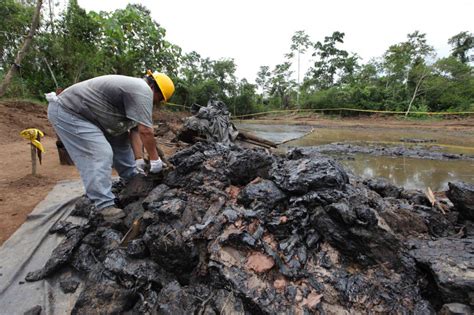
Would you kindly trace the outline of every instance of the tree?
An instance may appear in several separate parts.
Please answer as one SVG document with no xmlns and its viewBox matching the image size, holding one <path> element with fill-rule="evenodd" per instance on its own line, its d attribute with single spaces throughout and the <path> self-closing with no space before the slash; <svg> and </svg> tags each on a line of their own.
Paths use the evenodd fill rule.
<svg viewBox="0 0 474 315">
<path fill-rule="evenodd" d="M 448 43 L 453 46 L 451 55 L 459 60 L 464 64 L 470 61 L 469 60 L 468 51 L 474 48 L 474 35 L 466 31 L 459 33 L 448 40 Z"/>
<path fill-rule="evenodd" d="M 296 31 L 294 35 L 293 35 L 291 39 L 292 43 L 290 47 L 290 53 L 286 55 L 288 59 L 293 59 L 295 51 L 297 54 L 297 99 L 296 104 L 299 109 L 300 83 L 300 58 L 302 53 L 303 55 L 312 44 L 308 35 L 304 31 L 300 31 Z"/>
<path fill-rule="evenodd" d="M 175 98 L 187 105 L 196 102 L 203 105 L 212 97 L 216 97 L 225 102 L 234 101 L 238 91 L 235 74 L 236 66 L 233 59 L 212 60 L 209 58 L 203 58 L 195 51 L 184 55 L 179 59 L 178 76 L 176 84 Z"/>
<path fill-rule="evenodd" d="M 67 7 L 57 18 L 52 20 L 53 25 L 44 23 L 38 30 L 34 44 L 34 49 L 24 61 L 23 73 L 34 73 L 34 75 L 25 76 L 24 80 L 27 84 L 29 93 L 33 95 L 41 95 L 46 91 L 51 91 L 58 87 L 65 88 L 77 82 L 107 73 L 107 69 L 104 69 L 99 48 L 101 26 L 94 12 L 88 13 L 78 5 L 77 0 L 69 0 Z"/>
<path fill-rule="evenodd" d="M 180 104 L 189 105 L 192 103 L 190 99 L 191 97 L 191 88 L 203 80 L 202 76 L 201 67 L 201 56 L 197 52 L 193 51 L 192 52 L 184 54 L 179 61 L 179 65 L 177 78 L 175 84 L 176 91 L 175 89 L 174 97 Z"/>
<path fill-rule="evenodd" d="M 201 56 L 197 52 L 193 51 L 183 55 L 180 61 L 179 70 L 178 76 L 182 78 L 186 81 L 192 84 L 202 79 L 201 66 Z"/>
<path fill-rule="evenodd" d="M 236 115 L 243 115 L 248 114 L 253 112 L 255 107 L 255 93 L 256 87 L 254 84 L 250 84 L 246 79 L 242 79 L 238 84 L 238 89 L 239 93 L 234 99 L 232 112 Z"/>
<path fill-rule="evenodd" d="M 226 103 L 228 99 L 221 99 L 222 95 L 218 84 L 215 79 L 206 79 L 199 82 L 191 87 L 191 98 L 190 96 L 191 103 L 197 103 L 205 106 L 210 99 L 217 96 Z"/>
<path fill-rule="evenodd" d="M 294 83 L 291 79 L 292 70 L 290 72 L 291 63 L 286 62 L 275 66 L 275 68 L 272 72 L 272 76 L 270 82 L 271 86 L 271 90 L 270 94 L 279 96 L 280 102 L 282 108 L 289 108 L 289 93 Z"/>
<path fill-rule="evenodd" d="M 422 89 L 422 85 L 430 73 L 431 72 L 431 68 L 423 63 L 424 62 L 421 62 L 415 65 L 414 65 L 410 74 L 410 75 L 415 83 L 412 96 L 408 105 L 408 107 L 405 113 L 405 117 L 407 117 L 416 98 L 417 97 L 421 95 L 425 91 Z"/>
<path fill-rule="evenodd" d="M 255 81 L 262 92 L 262 99 L 265 98 L 267 91 L 268 93 L 270 82 L 271 72 L 269 66 L 260 66 L 260 68 L 257 74 Z"/>
<path fill-rule="evenodd" d="M 0 29 L 0 71 L 9 68 L 14 59 L 19 46 L 22 42 L 25 33 L 27 33 L 31 23 L 31 18 L 34 12 L 34 7 L 26 6 L 14 0 L 4 0 L 0 6 Z"/>
<path fill-rule="evenodd" d="M 233 59 L 223 59 L 213 62 L 212 67 L 212 72 L 213 70 L 212 76 L 217 81 L 220 91 L 220 95 L 218 96 L 222 99 L 225 99 L 235 95 L 236 89 L 236 78 L 235 76 L 236 66 Z"/>
<path fill-rule="evenodd" d="M 60 73 L 62 78 L 62 88 L 103 73 L 98 68 L 100 67 L 99 54 L 100 22 L 91 15 L 87 14 L 85 10 L 79 7 L 77 0 L 70 0 L 68 7 L 64 15 L 56 27 L 57 32 L 51 34 L 51 39 L 42 50 L 47 58 L 54 61 L 57 69 L 56 72 Z"/>
<path fill-rule="evenodd" d="M 344 33 L 336 31 L 330 36 L 326 36 L 323 43 L 319 42 L 319 41 L 314 44 L 314 51 L 312 55 L 317 58 L 312 67 L 308 71 L 305 81 L 305 86 L 316 90 L 327 89 L 341 83 L 342 84 L 347 80 L 349 75 L 352 75 L 357 64 L 358 57 L 356 55 L 350 56 L 348 52 L 336 47 L 337 43 L 343 43 Z"/>
<path fill-rule="evenodd" d="M 390 46 L 384 56 L 383 66 L 386 74 L 386 88 L 392 90 L 392 99 L 395 103 L 408 104 L 407 109 L 407 114 L 416 97 L 420 95 L 420 88 L 429 73 L 427 66 L 427 59 L 433 56 L 434 51 L 433 47 L 427 44 L 426 38 L 426 34 L 416 31 L 407 35 L 407 41 L 394 45 Z"/>
<path fill-rule="evenodd" d="M 21 65 L 23 59 L 27 53 L 30 47 L 37 28 L 38 28 L 40 21 L 40 15 L 41 7 L 43 2 L 42 0 L 38 0 L 36 6 L 32 19 L 31 25 L 27 36 L 24 41 L 22 46 L 17 55 L 13 64 L 5 76 L 0 86 L 0 98 L 4 95 L 13 77 L 18 71 L 18 70 Z"/>
<path fill-rule="evenodd" d="M 474 78 L 471 67 L 467 64 L 462 63 L 458 58 L 452 56 L 440 59 L 434 63 L 432 73 L 425 81 L 426 89 L 430 92 L 425 95 L 426 101 L 430 109 L 434 111 L 459 110 L 473 110 L 474 100 Z"/>
<path fill-rule="evenodd" d="M 364 109 L 373 109 L 378 110 L 383 109 L 386 104 L 384 101 L 385 97 L 384 81 L 381 77 L 381 66 L 379 61 L 373 59 L 365 64 L 362 64 L 356 68 L 346 87 L 350 95 L 351 105 Z M 344 105 L 348 106 L 349 104 Z"/>
<path fill-rule="evenodd" d="M 143 75 L 145 69 L 149 68 L 155 70 L 163 71 L 173 75 L 177 75 L 178 61 L 181 54 L 181 49 L 177 46 L 172 44 L 164 39 L 166 32 L 162 27 L 151 18 L 150 11 L 143 6 L 138 4 L 128 4 L 125 9 L 117 10 L 111 13 L 102 12 L 96 17 L 101 25 L 101 39 L 99 43 L 101 58 L 103 61 L 103 68 L 109 73 L 113 73 L 134 76 L 138 76 Z"/>
</svg>

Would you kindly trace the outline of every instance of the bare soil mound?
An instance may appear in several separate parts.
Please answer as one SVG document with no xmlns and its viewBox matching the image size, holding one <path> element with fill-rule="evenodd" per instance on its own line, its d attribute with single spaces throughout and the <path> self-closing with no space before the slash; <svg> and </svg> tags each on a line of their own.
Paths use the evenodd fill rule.
<svg viewBox="0 0 474 315">
<path fill-rule="evenodd" d="M 0 133 L 2 137 L 2 143 L 5 144 L 0 151 L 0 245 L 14 233 L 37 204 L 42 200 L 58 181 L 79 178 L 79 174 L 74 166 L 60 165 L 56 147 L 56 136 L 53 128 L 47 118 L 47 105 L 24 100 L 0 100 Z M 158 128 L 156 133 L 162 143 L 162 149 L 167 157 L 176 151 L 176 145 L 168 141 L 174 136 L 173 131 L 179 129 L 181 118 L 187 115 L 186 113 L 174 113 L 156 109 L 154 116 Z M 41 140 L 46 151 L 43 155 L 43 164 L 38 166 L 38 177 L 31 176 L 31 165 L 30 148 L 28 142 L 18 134 L 26 128 L 37 128 L 44 132 L 46 136 Z"/>
<path fill-rule="evenodd" d="M 53 129 L 47 118 L 47 107 L 48 106 L 28 101 L 10 100 L 6 101 L 2 100 L 0 102 L 0 130 L 4 143 L 8 143 L 20 140 L 19 133 L 23 130 L 29 128 L 37 128 L 44 132 L 46 136 L 56 136 Z"/>
<path fill-rule="evenodd" d="M 17 100 L 0 100 L 0 131 L 4 145 L 0 151 L 0 245 L 13 234 L 16 230 L 25 220 L 27 216 L 32 210 L 47 194 L 59 180 L 78 179 L 79 175 L 75 167 L 60 165 L 55 144 L 56 138 L 54 131 L 47 118 L 47 106 L 29 101 Z M 45 133 L 45 137 L 41 140 L 45 149 L 42 165 L 37 165 L 37 177 L 31 176 L 31 162 L 30 147 L 27 141 L 18 134 L 25 128 L 37 128 Z"/>
</svg>

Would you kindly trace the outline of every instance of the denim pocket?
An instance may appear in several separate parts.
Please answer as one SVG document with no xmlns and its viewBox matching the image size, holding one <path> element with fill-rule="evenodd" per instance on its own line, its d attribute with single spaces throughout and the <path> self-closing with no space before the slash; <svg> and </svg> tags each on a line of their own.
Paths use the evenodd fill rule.
<svg viewBox="0 0 474 315">
<path fill-rule="evenodd" d="M 48 120 L 54 125 L 57 123 L 58 111 L 59 104 L 57 102 L 51 101 L 53 102 L 49 102 L 48 105 L 47 112 Z"/>
<path fill-rule="evenodd" d="M 56 117 L 52 117 L 54 119 L 53 123 L 55 127 L 63 130 L 69 133 L 76 134 L 78 133 L 78 127 L 80 124 L 80 120 L 77 116 L 67 109 L 63 107 L 60 103 L 56 103 L 57 109 L 52 108 L 52 116 L 56 113 Z"/>
</svg>

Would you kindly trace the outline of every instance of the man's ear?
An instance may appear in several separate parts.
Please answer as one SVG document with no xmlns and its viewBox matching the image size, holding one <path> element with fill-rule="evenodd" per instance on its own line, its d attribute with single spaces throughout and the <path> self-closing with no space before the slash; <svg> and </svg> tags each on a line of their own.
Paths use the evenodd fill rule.
<svg viewBox="0 0 474 315">
<path fill-rule="evenodd" d="M 165 99 L 161 91 L 158 87 L 156 87 L 157 91 L 154 92 L 158 94 L 157 95 L 159 98 L 160 102 L 165 100 Z"/>
</svg>

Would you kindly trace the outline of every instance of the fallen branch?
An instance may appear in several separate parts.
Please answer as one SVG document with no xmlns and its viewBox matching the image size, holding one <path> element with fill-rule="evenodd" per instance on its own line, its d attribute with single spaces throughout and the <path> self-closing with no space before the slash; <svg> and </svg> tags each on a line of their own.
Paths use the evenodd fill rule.
<svg viewBox="0 0 474 315">
<path fill-rule="evenodd" d="M 427 187 L 427 191 L 425 193 L 426 197 L 427 197 L 431 204 L 431 206 L 437 207 L 436 208 L 439 210 L 445 215 L 447 214 L 441 204 L 437 201 L 435 196 L 430 187 Z"/>
<path fill-rule="evenodd" d="M 244 131 L 239 131 L 239 136 L 238 134 L 237 139 L 242 140 L 250 140 L 254 142 L 258 143 L 271 147 L 276 148 L 277 146 L 277 144 L 273 142 L 259 137 L 251 133 Z"/>
<path fill-rule="evenodd" d="M 260 142 L 248 139 L 239 139 L 240 141 L 251 144 L 263 147 L 264 148 L 269 149 L 273 148 L 271 146 Z"/>
<path fill-rule="evenodd" d="M 309 135 L 315 131 L 315 129 L 313 128 L 308 132 L 299 137 L 291 139 L 285 140 L 281 142 L 278 143 L 278 145 L 280 145 L 291 141 L 305 137 Z"/>
</svg>

